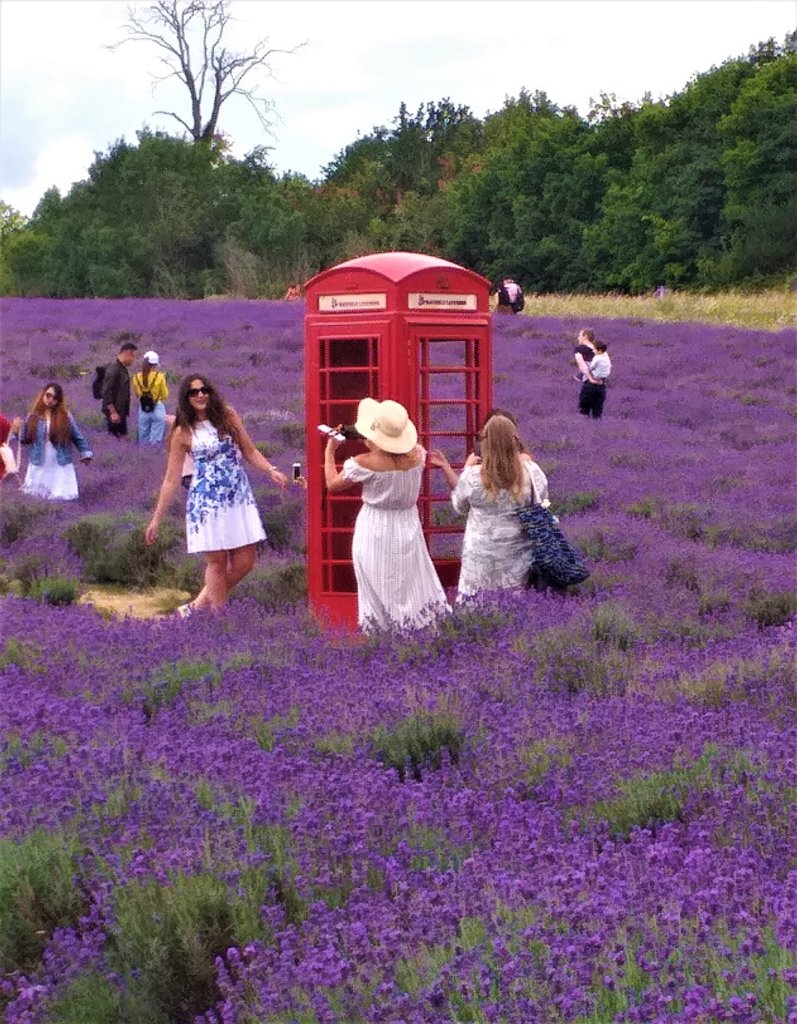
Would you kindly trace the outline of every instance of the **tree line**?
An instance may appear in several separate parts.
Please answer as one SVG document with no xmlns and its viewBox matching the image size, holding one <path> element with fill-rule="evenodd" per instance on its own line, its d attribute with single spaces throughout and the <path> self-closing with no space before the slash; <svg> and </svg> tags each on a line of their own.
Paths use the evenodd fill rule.
<svg viewBox="0 0 797 1024">
<path fill-rule="evenodd" d="M 411 111 L 403 104 L 390 127 L 376 127 L 342 149 L 314 182 L 299 173 L 275 174 L 264 146 L 237 160 L 227 154 L 222 138 L 192 140 L 143 129 L 134 145 L 121 138 L 96 157 L 85 178 L 63 196 L 54 188 L 45 193 L 29 221 L 0 203 L 0 291 L 6 295 L 70 297 L 156 296 L 194 298 L 217 294 L 273 298 L 322 269 L 364 253 L 397 249 L 437 254 L 490 277 L 511 272 L 527 292 L 643 292 L 659 286 L 695 290 L 765 285 L 784 280 L 797 270 L 797 56 L 794 34 L 781 45 L 770 40 L 693 78 L 682 90 L 664 100 L 621 103 L 604 93 L 584 118 L 573 107 L 560 107 L 543 92 L 522 92 L 482 119 L 446 98 Z"/>
</svg>

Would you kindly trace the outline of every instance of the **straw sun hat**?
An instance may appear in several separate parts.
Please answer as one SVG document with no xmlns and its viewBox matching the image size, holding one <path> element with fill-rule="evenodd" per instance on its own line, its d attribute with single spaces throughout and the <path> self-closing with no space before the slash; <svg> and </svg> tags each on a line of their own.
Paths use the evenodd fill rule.
<svg viewBox="0 0 797 1024">
<path fill-rule="evenodd" d="M 379 402 L 369 397 L 364 399 L 359 403 L 355 427 L 359 434 L 371 441 L 383 451 L 394 454 L 404 454 L 410 452 L 417 443 L 417 430 L 409 418 L 407 411 L 403 405 L 391 400 Z"/>
</svg>

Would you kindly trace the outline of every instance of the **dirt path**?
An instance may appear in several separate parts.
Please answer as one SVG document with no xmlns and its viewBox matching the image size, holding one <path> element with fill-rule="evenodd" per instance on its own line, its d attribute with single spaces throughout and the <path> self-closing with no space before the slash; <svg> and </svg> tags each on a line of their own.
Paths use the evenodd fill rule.
<svg viewBox="0 0 797 1024">
<path fill-rule="evenodd" d="M 83 594 L 80 599 L 80 604 L 92 604 L 98 611 L 110 613 L 123 617 L 127 616 L 143 619 L 155 618 L 171 614 L 179 604 L 189 600 L 190 596 L 187 592 L 165 588 L 155 588 L 142 592 L 122 590 L 120 588 L 96 586 Z"/>
</svg>

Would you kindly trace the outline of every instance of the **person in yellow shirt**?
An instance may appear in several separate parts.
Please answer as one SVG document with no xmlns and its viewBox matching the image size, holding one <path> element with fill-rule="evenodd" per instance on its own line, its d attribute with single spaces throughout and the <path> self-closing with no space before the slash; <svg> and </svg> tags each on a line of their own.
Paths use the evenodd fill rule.
<svg viewBox="0 0 797 1024">
<path fill-rule="evenodd" d="M 160 360 L 157 352 L 150 350 L 144 354 L 141 370 L 133 375 L 132 384 L 139 403 L 138 422 L 138 443 L 158 445 L 162 442 L 165 434 L 166 420 L 165 401 L 168 397 L 169 391 L 164 372 L 160 368 Z"/>
</svg>

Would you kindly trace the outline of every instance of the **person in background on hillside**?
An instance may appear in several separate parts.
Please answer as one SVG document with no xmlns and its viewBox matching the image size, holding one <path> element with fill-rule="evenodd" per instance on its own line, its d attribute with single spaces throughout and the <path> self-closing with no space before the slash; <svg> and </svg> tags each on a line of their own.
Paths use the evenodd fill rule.
<svg viewBox="0 0 797 1024">
<path fill-rule="evenodd" d="M 54 500 L 75 500 L 78 496 L 78 483 L 73 461 L 72 448 L 77 448 L 81 462 L 88 463 L 93 459 L 93 454 L 73 415 L 69 410 L 60 384 L 49 382 L 37 395 L 26 418 L 20 427 L 20 442 L 28 447 L 28 465 L 23 490 L 27 494 Z"/>
<path fill-rule="evenodd" d="M 106 367 L 102 387 L 102 411 L 106 418 L 109 435 L 122 438 L 127 435 L 127 420 L 130 410 L 130 383 L 129 368 L 134 361 L 138 347 L 132 342 L 128 341 L 122 344 L 116 358 Z"/>
<path fill-rule="evenodd" d="M 166 424 L 166 414 L 165 401 L 168 397 L 169 391 L 164 372 L 159 369 L 160 360 L 157 352 L 150 350 L 143 355 L 142 369 L 132 377 L 132 387 L 139 401 L 138 430 L 139 443 L 157 445 L 161 443 L 164 437 Z"/>
<path fill-rule="evenodd" d="M 432 465 L 443 470 L 450 485 L 453 479 L 452 503 L 456 513 L 468 515 L 464 536 L 458 592 L 458 600 L 489 590 L 526 588 L 531 562 L 531 543 L 515 511 L 533 497 L 542 504 L 548 505 L 548 481 L 542 469 L 522 451 L 515 424 L 507 416 L 493 414 L 486 422 L 481 435 L 481 462 L 467 464 L 458 478 L 442 452 L 435 449 L 430 452 L 429 460 Z"/>
<path fill-rule="evenodd" d="M 10 422 L 7 417 L 0 415 L 0 481 L 5 480 L 12 475 L 16 477 L 19 468 L 12 449 L 9 443 L 9 439 L 12 433 L 17 433 L 22 422 L 18 417 Z"/>
<path fill-rule="evenodd" d="M 577 367 L 577 373 L 574 374 L 574 378 L 582 383 L 588 379 L 589 370 L 588 365 L 594 356 L 595 352 L 594 344 L 595 340 L 595 332 L 590 328 L 584 328 L 579 333 L 574 351 L 574 360 Z"/>
<path fill-rule="evenodd" d="M 608 379 L 611 373 L 612 367 L 606 344 L 596 339 L 594 343 L 595 354 L 588 366 L 587 378 L 582 384 L 579 397 L 579 412 L 587 417 L 598 418 L 602 417 Z"/>
<path fill-rule="evenodd" d="M 266 536 L 248 477 L 242 464 L 244 460 L 269 475 L 272 481 L 284 489 L 288 478 L 265 458 L 255 446 L 236 411 L 230 407 L 206 376 L 189 374 L 180 385 L 175 423 L 170 435 L 168 464 L 153 514 L 145 534 L 146 544 L 155 542 L 161 520 L 180 487 L 186 455 L 191 454 L 194 468 L 189 487 L 186 505 L 187 548 L 189 553 L 205 552 L 206 564 L 203 588 L 195 600 L 177 609 L 182 618 L 196 610 L 206 608 L 217 610 L 224 606 L 230 592 L 255 566 L 257 546 Z"/>
<path fill-rule="evenodd" d="M 338 471 L 334 452 L 341 442 L 330 434 L 325 448 L 324 469 L 327 491 L 333 494 L 362 483 L 362 506 L 357 516 L 352 543 L 352 555 L 357 585 L 359 626 L 365 632 L 382 629 L 419 627 L 433 622 L 451 609 L 426 546 L 417 504 L 427 454 L 417 441 L 417 431 L 404 406 L 392 400 L 377 401 L 369 397 L 359 402 L 355 427 L 365 441 L 367 452 L 346 460 Z"/>
<path fill-rule="evenodd" d="M 497 297 L 497 304 L 495 312 L 501 314 L 516 314 L 525 306 L 522 290 L 512 276 L 505 276 L 498 281 L 494 287 Z"/>
<path fill-rule="evenodd" d="M 298 301 L 301 297 L 301 293 L 299 285 L 297 283 L 289 285 L 283 298 L 288 301 Z"/>
</svg>

